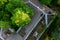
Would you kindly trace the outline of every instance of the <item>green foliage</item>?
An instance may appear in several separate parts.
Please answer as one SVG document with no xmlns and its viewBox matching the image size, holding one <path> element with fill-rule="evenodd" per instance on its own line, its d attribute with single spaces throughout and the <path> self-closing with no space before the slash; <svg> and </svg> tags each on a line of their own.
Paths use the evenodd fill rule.
<svg viewBox="0 0 60 40">
<path fill-rule="evenodd" d="M 15 29 L 23 26 L 29 23 L 31 20 L 30 16 L 33 16 L 34 14 L 34 13 L 33 9 L 26 4 L 23 0 L 0 0 L 0 23 L 1 27 L 0 25 L 1 28 L 6 28 L 10 27 L 15 28 Z M 10 24 L 9 25 L 9 23 L 10 23 Z"/>
<path fill-rule="evenodd" d="M 12 3 L 8 3 L 5 8 L 7 10 L 10 12 L 12 12 L 14 9 L 15 8 L 13 4 Z"/>
<path fill-rule="evenodd" d="M 0 0 L 0 6 L 1 6 L 7 2 L 7 0 Z"/>
<path fill-rule="evenodd" d="M 41 3 L 47 5 L 49 5 L 50 4 L 52 0 L 40 0 Z"/>
<path fill-rule="evenodd" d="M 22 6 L 26 5 L 24 1 L 22 0 L 12 0 L 14 1 L 10 0 L 8 1 L 11 3 L 16 7 L 24 7 Z"/>
<path fill-rule="evenodd" d="M 16 8 L 22 8 L 24 12 L 25 12 L 31 16 L 34 15 L 34 10 L 30 7 L 27 5 L 26 4 L 23 0 L 12 0 L 14 1 L 10 0 L 8 1 L 10 2 L 6 5 L 6 9 L 11 12 Z"/>
<path fill-rule="evenodd" d="M 0 21 L 0 28 L 9 28 L 10 26 L 9 22 L 4 21 Z"/>
<path fill-rule="evenodd" d="M 27 5 L 26 4 L 23 8 L 24 11 L 31 16 L 34 15 L 34 10 L 30 7 Z"/>
<path fill-rule="evenodd" d="M 1 20 L 3 15 L 3 11 L 0 11 L 0 20 Z"/>
<path fill-rule="evenodd" d="M 59 5 L 60 7 L 60 0 L 38 0 L 43 4 L 51 6 L 52 5 L 57 6 Z M 50 4 L 51 4 L 51 5 L 50 5 Z"/>
<path fill-rule="evenodd" d="M 57 0 L 57 4 L 60 5 L 60 0 Z"/>
<path fill-rule="evenodd" d="M 55 39 L 49 36 L 47 34 L 45 39 L 44 37 L 44 40 L 53 40 Z"/>
<path fill-rule="evenodd" d="M 0 11 L 0 20 L 5 21 L 9 21 L 10 19 L 10 15 L 7 13 L 5 12 L 7 11 L 3 12 L 5 11 Z"/>
<path fill-rule="evenodd" d="M 16 8 L 14 11 L 13 15 L 11 19 L 12 19 L 12 23 L 14 23 L 18 26 L 21 27 L 29 23 L 31 20 L 28 14 L 24 13 L 24 11 L 20 8 Z"/>
</svg>

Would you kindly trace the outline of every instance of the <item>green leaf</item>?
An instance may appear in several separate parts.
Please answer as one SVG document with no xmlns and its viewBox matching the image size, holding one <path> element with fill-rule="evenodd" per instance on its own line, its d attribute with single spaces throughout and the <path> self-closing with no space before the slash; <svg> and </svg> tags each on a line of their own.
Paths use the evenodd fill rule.
<svg viewBox="0 0 60 40">
<path fill-rule="evenodd" d="M 57 4 L 60 5 L 60 0 L 57 0 Z"/>
<path fill-rule="evenodd" d="M 50 4 L 52 0 L 40 0 L 41 3 L 47 5 L 49 5 Z"/>
<path fill-rule="evenodd" d="M 5 8 L 6 9 L 10 12 L 12 12 L 15 8 L 13 4 L 12 3 L 8 3 Z"/>
<path fill-rule="evenodd" d="M 9 22 L 4 21 L 0 21 L 0 28 L 9 28 L 10 26 Z"/>
<path fill-rule="evenodd" d="M 0 0 L 0 6 L 1 6 L 7 2 L 7 0 Z"/>
<path fill-rule="evenodd" d="M 21 8 L 16 8 L 14 11 L 13 15 L 11 19 L 13 24 L 15 23 L 17 26 L 22 27 L 27 24 L 30 23 L 31 20 L 28 14 L 24 13 L 24 10 L 23 12 Z"/>
</svg>

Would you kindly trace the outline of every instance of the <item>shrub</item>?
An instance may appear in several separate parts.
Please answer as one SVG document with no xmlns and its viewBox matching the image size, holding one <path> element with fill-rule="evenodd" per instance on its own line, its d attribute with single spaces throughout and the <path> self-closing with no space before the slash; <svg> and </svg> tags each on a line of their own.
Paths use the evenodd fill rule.
<svg viewBox="0 0 60 40">
<path fill-rule="evenodd" d="M 57 0 L 57 4 L 60 5 L 60 0 Z"/>
<path fill-rule="evenodd" d="M 47 5 L 49 5 L 50 4 L 52 0 L 40 0 L 41 3 Z"/>
<path fill-rule="evenodd" d="M 12 23 L 18 25 L 16 26 L 21 27 L 29 23 L 31 20 L 28 14 L 24 13 L 24 10 L 23 12 L 21 8 L 16 8 L 13 13 L 13 15 L 11 19 L 12 19 Z"/>
</svg>

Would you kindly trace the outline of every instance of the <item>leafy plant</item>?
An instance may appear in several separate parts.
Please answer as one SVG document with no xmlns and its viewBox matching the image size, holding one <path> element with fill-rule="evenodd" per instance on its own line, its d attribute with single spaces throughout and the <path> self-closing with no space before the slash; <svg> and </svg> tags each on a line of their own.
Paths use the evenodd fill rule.
<svg viewBox="0 0 60 40">
<path fill-rule="evenodd" d="M 5 21 L 9 21 L 10 20 L 10 16 L 6 11 L 4 12 L 5 11 L 0 11 L 0 20 Z"/>
<path fill-rule="evenodd" d="M 50 4 L 52 0 L 40 0 L 41 3 L 47 5 L 49 5 Z"/>
<path fill-rule="evenodd" d="M 12 19 L 12 23 L 14 24 L 14 23 L 19 27 L 21 27 L 29 23 L 31 20 L 28 14 L 27 14 L 20 8 L 16 8 L 13 13 L 13 15 L 11 19 Z"/>
<path fill-rule="evenodd" d="M 7 10 L 10 12 L 12 12 L 15 8 L 13 4 L 12 3 L 8 3 L 5 8 Z"/>
<path fill-rule="evenodd" d="M 24 11 L 31 16 L 35 15 L 34 14 L 34 10 L 30 7 L 27 5 L 26 4 L 23 8 Z"/>
<path fill-rule="evenodd" d="M 23 6 L 27 4 L 22 0 L 12 0 L 14 1 L 10 0 L 8 1 L 11 3 L 16 7 L 23 7 Z"/>
<path fill-rule="evenodd" d="M 4 21 L 0 21 L 0 28 L 9 28 L 10 26 L 9 22 Z"/>
<path fill-rule="evenodd" d="M 10 0 L 8 1 L 10 2 L 6 5 L 6 9 L 11 12 L 16 8 L 22 8 L 24 12 L 25 12 L 31 16 L 34 15 L 34 10 L 30 7 L 27 5 L 26 4 L 23 0 L 12 0 L 14 1 Z"/>
<path fill-rule="evenodd" d="M 15 29 L 16 30 L 20 27 L 22 27 L 30 22 L 31 20 L 30 16 L 33 16 L 34 14 L 34 10 L 30 7 L 22 0 L 0 0 L 0 28 L 9 28 L 10 27 Z"/>
<path fill-rule="evenodd" d="M 60 0 L 57 0 L 57 4 L 60 5 Z"/>
<path fill-rule="evenodd" d="M 1 6 L 7 2 L 7 0 L 0 0 L 0 6 Z"/>
</svg>

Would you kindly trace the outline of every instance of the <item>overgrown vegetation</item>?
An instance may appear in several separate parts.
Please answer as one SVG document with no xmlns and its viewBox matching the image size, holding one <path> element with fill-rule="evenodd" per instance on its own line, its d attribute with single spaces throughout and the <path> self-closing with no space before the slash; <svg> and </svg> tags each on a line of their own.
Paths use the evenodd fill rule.
<svg viewBox="0 0 60 40">
<path fill-rule="evenodd" d="M 24 12 L 21 8 L 16 8 L 14 11 L 14 13 L 12 17 L 11 18 L 13 25 L 15 23 L 19 28 L 21 25 L 21 27 L 29 23 L 31 20 L 28 14 Z"/>
<path fill-rule="evenodd" d="M 49 5 L 50 4 L 52 0 L 39 0 L 42 4 Z"/>
<path fill-rule="evenodd" d="M 42 4 L 49 5 L 59 5 L 60 7 L 60 0 L 39 0 Z"/>
<path fill-rule="evenodd" d="M 7 28 L 11 27 L 14 28 L 18 27 L 22 27 L 29 23 L 30 23 L 31 19 L 31 18 L 29 17 L 34 15 L 34 10 L 30 7 L 22 0 L 0 0 L 0 28 Z"/>
</svg>

